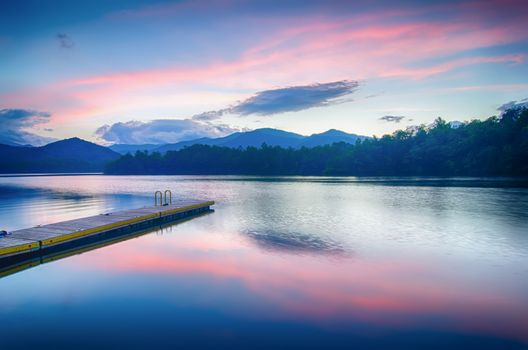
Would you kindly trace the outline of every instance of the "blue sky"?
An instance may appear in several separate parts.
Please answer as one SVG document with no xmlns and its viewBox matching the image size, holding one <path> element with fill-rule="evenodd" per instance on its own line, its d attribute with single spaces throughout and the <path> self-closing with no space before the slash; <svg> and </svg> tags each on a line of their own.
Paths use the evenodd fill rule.
<svg viewBox="0 0 528 350">
<path fill-rule="evenodd" d="M 528 17 L 528 5 L 523 1 L 400 1 L 255 1 L 229 0 L 160 2 L 111 0 L 107 1 L 2 1 L 0 9 L 0 142 L 41 144 L 56 139 L 77 136 L 97 142 L 175 142 L 197 136 L 220 136 L 239 130 L 272 127 L 304 134 L 318 133 L 333 128 L 364 135 L 380 135 L 412 125 L 431 123 L 438 115 L 448 120 L 467 120 L 495 115 L 502 104 L 528 98 L 528 33 L 525 22 Z M 119 133 L 105 134 L 110 129 L 123 131 L 121 139 Z"/>
</svg>

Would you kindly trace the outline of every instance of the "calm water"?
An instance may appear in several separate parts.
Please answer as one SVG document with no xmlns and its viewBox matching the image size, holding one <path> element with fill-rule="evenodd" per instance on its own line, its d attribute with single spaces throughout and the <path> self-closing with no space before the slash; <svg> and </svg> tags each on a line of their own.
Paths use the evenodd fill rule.
<svg viewBox="0 0 528 350">
<path fill-rule="evenodd" d="M 41 349 L 162 348 L 187 347 L 220 348 L 334 348 L 528 349 L 528 189 L 523 184 L 476 179 L 454 180 L 322 178 L 184 177 L 123 177 L 89 176 L 25 177 L 0 177 L 0 227 L 12 230 L 110 211 L 151 205 L 154 190 L 171 188 L 175 197 L 214 199 L 218 202 L 213 213 L 186 222 L 159 229 L 136 238 L 15 273 L 0 279 L 0 342 L 2 350 L 36 347 Z"/>
</svg>

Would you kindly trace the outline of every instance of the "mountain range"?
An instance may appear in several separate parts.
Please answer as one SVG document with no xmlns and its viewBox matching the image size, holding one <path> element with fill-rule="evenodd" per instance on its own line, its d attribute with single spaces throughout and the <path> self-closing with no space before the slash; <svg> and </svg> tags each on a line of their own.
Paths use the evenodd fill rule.
<svg viewBox="0 0 528 350">
<path fill-rule="evenodd" d="M 340 142 L 344 142 L 353 144 L 359 139 L 365 139 L 367 137 L 332 129 L 322 133 L 305 136 L 291 132 L 276 129 L 266 128 L 263 128 L 245 132 L 237 132 L 227 136 L 218 138 L 202 138 L 175 143 L 162 145 L 144 144 L 145 145 L 116 144 L 109 147 L 111 149 L 122 154 L 133 153 L 138 150 L 144 151 L 164 153 L 168 151 L 174 151 L 197 144 L 226 147 L 233 148 L 259 147 L 264 143 L 270 146 L 279 146 L 285 148 L 289 148 L 313 147 Z"/>
<path fill-rule="evenodd" d="M 163 153 L 182 149 L 196 144 L 200 144 L 234 148 L 259 147 L 264 143 L 270 146 L 279 146 L 285 148 L 293 148 L 312 147 L 339 142 L 355 143 L 358 139 L 362 139 L 366 137 L 335 130 L 329 130 L 323 133 L 306 136 L 276 129 L 264 128 L 246 132 L 237 132 L 227 136 L 218 138 L 203 138 L 164 145 L 148 144 L 137 145 L 127 144 L 118 144 L 106 147 L 77 138 L 72 138 L 50 143 L 44 146 L 34 147 L 27 145 L 8 145 L 0 144 L 0 157 L 1 161 L 0 173 L 58 173 L 101 172 L 108 162 L 118 159 L 122 154 L 133 153 L 139 150 L 143 151 Z"/>
</svg>

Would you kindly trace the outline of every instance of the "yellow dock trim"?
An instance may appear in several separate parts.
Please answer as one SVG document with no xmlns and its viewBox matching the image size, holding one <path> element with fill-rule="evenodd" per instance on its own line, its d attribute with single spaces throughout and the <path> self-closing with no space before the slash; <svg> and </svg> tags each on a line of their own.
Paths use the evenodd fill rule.
<svg viewBox="0 0 528 350">
<path fill-rule="evenodd" d="M 188 200 L 166 206 L 162 206 L 146 207 L 105 214 L 46 225 L 15 231 L 10 235 L 6 237 L 0 238 L 0 258 L 20 254 L 70 241 L 87 236 L 98 234 L 134 224 L 145 222 L 181 213 L 189 212 L 196 209 L 205 208 L 215 205 L 215 201 L 202 201 Z"/>
<path fill-rule="evenodd" d="M 39 242 L 35 241 L 24 241 L 19 244 L 5 247 L 0 247 L 0 256 L 6 256 L 22 252 L 35 250 L 40 248 L 40 246 Z M 12 237 L 7 236 L 9 237 L 3 237 L 2 239 L 8 240 Z"/>
<path fill-rule="evenodd" d="M 83 230 L 68 234 L 55 237 L 50 239 L 46 239 L 42 240 L 42 246 L 46 246 L 70 240 L 98 233 L 123 226 L 125 226 L 150 219 L 159 217 L 161 215 L 158 213 L 135 217 L 134 218 L 105 225 Z"/>
<path fill-rule="evenodd" d="M 0 278 L 4 278 L 5 277 L 16 273 L 36 266 L 40 265 L 41 263 L 40 259 L 36 260 L 34 260 L 26 262 L 13 266 L 11 266 L 6 269 L 0 269 Z"/>
<path fill-rule="evenodd" d="M 30 260 L 3 267 L 0 264 L 0 279 L 27 269 L 43 264 L 48 263 L 72 256 L 80 254 L 106 246 L 107 246 L 134 238 L 140 237 L 146 233 L 151 232 L 152 228 L 147 228 L 136 232 L 122 236 L 115 237 L 110 239 L 95 243 L 74 248 L 38 258 L 34 258 Z M 191 220 L 194 218 L 192 216 L 178 221 L 179 223 Z M 171 225 L 170 222 L 162 225 L 165 226 Z"/>
</svg>

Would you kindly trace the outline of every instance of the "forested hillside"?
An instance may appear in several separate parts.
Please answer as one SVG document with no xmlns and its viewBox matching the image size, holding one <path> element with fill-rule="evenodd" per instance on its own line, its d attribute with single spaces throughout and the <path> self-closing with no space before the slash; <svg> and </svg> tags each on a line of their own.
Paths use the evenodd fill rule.
<svg viewBox="0 0 528 350">
<path fill-rule="evenodd" d="M 0 173 L 54 173 L 65 172 L 69 173 L 84 172 L 99 172 L 103 171 L 105 164 L 108 162 L 119 158 L 119 154 L 105 147 L 76 138 L 72 138 L 55 142 L 39 147 L 25 147 L 4 145 L 0 145 Z"/>
<path fill-rule="evenodd" d="M 506 112 L 499 117 L 491 117 L 484 121 L 476 120 L 455 127 L 439 118 L 430 127 L 422 126 L 397 132 L 378 138 L 366 139 L 355 144 L 339 143 L 311 148 L 303 148 L 299 149 L 263 146 L 259 148 L 251 147 L 234 149 L 230 148 L 204 145 L 196 145 L 177 151 L 171 151 L 164 154 L 138 152 L 134 155 L 126 155 L 106 166 L 107 174 L 235 174 L 268 175 L 355 175 L 382 176 L 399 175 L 472 176 L 515 176 L 528 175 L 528 109 L 514 109 Z"/>
</svg>

